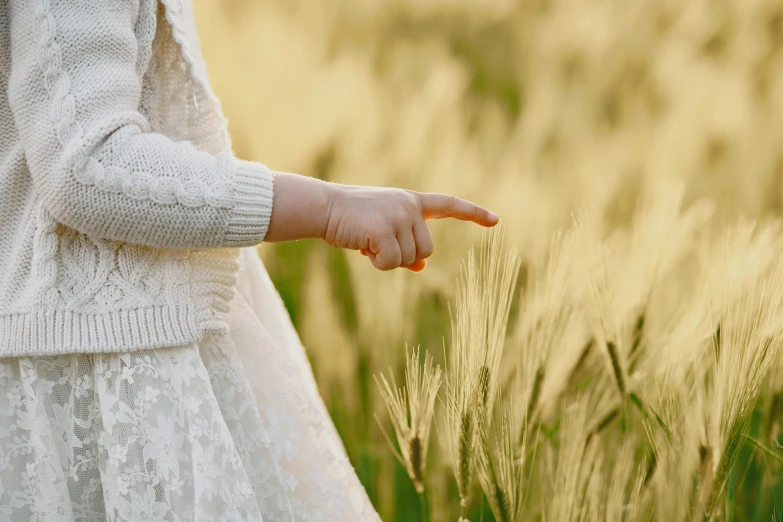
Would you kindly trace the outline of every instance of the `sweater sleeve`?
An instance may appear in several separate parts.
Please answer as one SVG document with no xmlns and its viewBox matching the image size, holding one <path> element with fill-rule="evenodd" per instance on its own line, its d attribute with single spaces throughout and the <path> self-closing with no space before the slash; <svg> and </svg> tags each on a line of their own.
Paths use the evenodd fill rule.
<svg viewBox="0 0 783 522">
<path fill-rule="evenodd" d="M 273 200 L 273 174 L 262 164 L 238 160 L 229 152 L 214 155 L 198 150 L 188 141 L 175 141 L 150 130 L 150 125 L 139 110 L 142 88 L 142 71 L 137 71 L 138 43 L 134 30 L 140 0 L 9 0 L 11 63 L 8 97 L 36 192 L 52 216 L 63 224 L 91 236 L 167 248 L 201 248 L 256 245 L 262 241 L 268 228 Z"/>
</svg>

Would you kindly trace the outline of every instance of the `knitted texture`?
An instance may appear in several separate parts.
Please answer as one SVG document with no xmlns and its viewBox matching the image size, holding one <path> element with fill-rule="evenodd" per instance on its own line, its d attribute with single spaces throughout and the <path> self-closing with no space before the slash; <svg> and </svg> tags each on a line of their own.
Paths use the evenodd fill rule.
<svg viewBox="0 0 783 522">
<path fill-rule="evenodd" d="M 0 3 L 0 88 L 6 94 L 0 101 L 0 296 L 0 356 L 82 352 L 127 351 L 193 343 L 206 333 L 226 333 L 229 304 L 233 296 L 239 248 L 259 244 L 266 234 L 272 209 L 272 172 L 262 164 L 237 160 L 232 154 L 224 117 L 208 82 L 189 1 L 175 0 L 11 0 Z"/>
</svg>

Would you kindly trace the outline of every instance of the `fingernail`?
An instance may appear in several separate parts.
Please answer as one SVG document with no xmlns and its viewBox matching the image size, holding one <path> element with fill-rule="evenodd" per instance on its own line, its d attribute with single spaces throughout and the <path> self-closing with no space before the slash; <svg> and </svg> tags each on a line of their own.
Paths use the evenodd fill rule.
<svg viewBox="0 0 783 522">
<path fill-rule="evenodd" d="M 490 220 L 495 222 L 499 221 L 499 215 L 495 213 L 491 212 L 489 212 L 489 216 Z"/>
</svg>

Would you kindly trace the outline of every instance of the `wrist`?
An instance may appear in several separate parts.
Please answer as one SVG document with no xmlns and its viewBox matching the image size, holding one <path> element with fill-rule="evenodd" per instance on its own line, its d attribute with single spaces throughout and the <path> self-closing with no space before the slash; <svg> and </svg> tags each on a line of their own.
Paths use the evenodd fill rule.
<svg viewBox="0 0 783 522">
<path fill-rule="evenodd" d="M 320 215 L 322 215 L 321 226 L 317 238 L 322 240 L 326 239 L 327 232 L 329 228 L 329 223 L 332 216 L 336 201 L 338 200 L 343 190 L 343 186 L 336 183 L 323 181 L 319 180 L 322 185 L 324 193 L 324 206 Z"/>
<path fill-rule="evenodd" d="M 327 229 L 332 206 L 340 191 L 339 185 L 308 177 L 290 173 L 276 172 L 274 176 L 272 215 L 265 241 L 274 242 L 323 238 Z"/>
</svg>

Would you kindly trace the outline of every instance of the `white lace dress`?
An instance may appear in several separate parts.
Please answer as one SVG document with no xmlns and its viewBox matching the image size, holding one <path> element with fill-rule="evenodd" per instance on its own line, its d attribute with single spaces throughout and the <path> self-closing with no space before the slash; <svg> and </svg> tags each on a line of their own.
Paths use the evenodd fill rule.
<svg viewBox="0 0 783 522">
<path fill-rule="evenodd" d="M 358 480 L 316 388 L 309 363 L 279 297 L 253 247 L 241 250 L 237 292 L 231 309 L 230 334 L 219 338 L 205 338 L 197 345 L 124 353 L 0 358 L 0 521 L 69 521 L 106 520 L 151 521 L 376 521 L 380 520 Z"/>
</svg>

